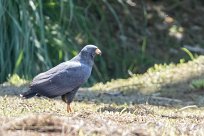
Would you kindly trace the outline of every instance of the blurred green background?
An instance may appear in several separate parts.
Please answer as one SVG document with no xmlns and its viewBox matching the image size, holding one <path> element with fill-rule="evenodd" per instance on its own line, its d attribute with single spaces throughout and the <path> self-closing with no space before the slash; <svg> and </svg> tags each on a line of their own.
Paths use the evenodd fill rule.
<svg viewBox="0 0 204 136">
<path fill-rule="evenodd" d="M 145 72 L 150 67 L 156 63 L 167 63 L 183 61 L 190 59 L 189 55 L 180 49 L 183 47 L 196 56 L 204 53 L 204 33 L 203 29 L 204 27 L 204 0 L 170 0 L 166 1 L 160 0 L 86 0 L 88 1 L 79 0 L 0 0 L 0 83 L 6 81 L 9 75 L 17 74 L 26 79 L 32 79 L 35 75 L 48 69 L 62 62 L 70 59 L 77 54 L 84 45 L 89 44 L 94 44 L 102 50 L 103 55 L 96 58 L 93 74 L 86 85 L 91 85 L 97 82 L 104 82 L 118 78 L 127 78 L 133 74 Z"/>
</svg>

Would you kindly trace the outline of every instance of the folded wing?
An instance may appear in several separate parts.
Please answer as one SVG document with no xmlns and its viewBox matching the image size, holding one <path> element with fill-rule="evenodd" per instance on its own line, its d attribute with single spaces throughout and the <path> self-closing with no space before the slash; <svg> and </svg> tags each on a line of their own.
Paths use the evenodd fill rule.
<svg viewBox="0 0 204 136">
<path fill-rule="evenodd" d="M 73 90 L 77 87 L 78 87 L 86 81 L 90 75 L 92 69 L 87 66 L 80 63 L 74 62 L 70 62 L 68 63 L 62 63 L 55 67 L 51 69 L 46 72 L 40 74 L 34 78 L 32 83 L 31 84 L 31 89 L 36 91 L 38 94 L 52 98 L 53 97 L 60 96 L 72 91 Z"/>
</svg>

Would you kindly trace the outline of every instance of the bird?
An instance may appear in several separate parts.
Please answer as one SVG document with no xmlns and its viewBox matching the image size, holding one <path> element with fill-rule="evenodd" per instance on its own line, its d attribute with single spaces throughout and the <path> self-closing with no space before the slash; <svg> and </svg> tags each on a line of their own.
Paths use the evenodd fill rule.
<svg viewBox="0 0 204 136">
<path fill-rule="evenodd" d="M 94 59 L 97 55 L 101 55 L 102 53 L 100 49 L 97 46 L 93 45 L 87 45 L 82 48 L 82 49 L 77 55 L 70 60 L 68 61 L 63 62 L 45 72 L 41 73 L 34 77 L 32 81 L 29 86 L 29 88 L 27 91 L 20 94 L 20 97 L 28 99 L 29 98 L 36 96 L 44 96 L 50 98 L 54 98 L 60 96 L 62 100 L 66 103 L 67 103 L 67 113 L 72 112 L 72 109 L 70 105 L 77 91 L 80 87 L 81 85 L 87 81 L 91 74 L 94 63 Z"/>
</svg>

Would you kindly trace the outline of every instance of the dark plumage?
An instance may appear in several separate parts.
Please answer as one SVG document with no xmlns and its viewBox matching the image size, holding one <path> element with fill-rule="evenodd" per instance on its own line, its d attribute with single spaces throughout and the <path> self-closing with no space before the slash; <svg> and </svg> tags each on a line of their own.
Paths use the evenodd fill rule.
<svg viewBox="0 0 204 136">
<path fill-rule="evenodd" d="M 28 91 L 21 94 L 19 95 L 22 97 L 26 98 L 30 98 L 36 95 L 39 96 L 45 96 L 51 98 L 58 97 L 56 96 L 61 96 L 63 101 L 67 102 L 67 112 L 71 112 L 70 104 L 72 101 L 76 93 L 79 88 L 89 77 L 91 73 L 94 62 L 94 57 L 99 54 L 101 54 L 101 52 L 96 46 L 92 45 L 86 45 L 80 52 L 79 54 L 70 60 L 62 63 L 45 72 L 41 73 L 35 77 L 31 83 Z"/>
</svg>

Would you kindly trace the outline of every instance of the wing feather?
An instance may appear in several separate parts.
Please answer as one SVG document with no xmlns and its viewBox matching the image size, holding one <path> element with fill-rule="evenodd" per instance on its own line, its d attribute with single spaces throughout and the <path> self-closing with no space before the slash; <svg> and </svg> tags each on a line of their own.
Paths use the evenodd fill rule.
<svg viewBox="0 0 204 136">
<path fill-rule="evenodd" d="M 88 78 L 89 77 L 91 72 L 91 68 L 85 65 L 83 65 L 79 63 L 74 62 L 71 62 L 67 63 L 63 63 L 51 69 L 46 72 L 42 73 L 35 77 L 32 83 L 31 84 L 31 89 L 35 90 L 41 95 L 43 95 L 49 97 L 53 97 L 60 96 L 67 93 L 72 91 L 75 88 L 79 86 L 85 82 Z"/>
</svg>

